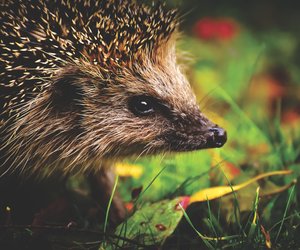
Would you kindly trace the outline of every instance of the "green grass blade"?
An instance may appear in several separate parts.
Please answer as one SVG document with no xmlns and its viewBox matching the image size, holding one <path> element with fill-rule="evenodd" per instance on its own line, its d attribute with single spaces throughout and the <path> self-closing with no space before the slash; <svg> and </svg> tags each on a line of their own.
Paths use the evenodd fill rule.
<svg viewBox="0 0 300 250">
<path fill-rule="evenodd" d="M 137 204 L 139 200 L 150 187 L 152 184 L 166 168 L 168 166 L 166 166 L 162 168 L 155 176 L 150 182 L 147 186 L 140 194 L 137 198 L 135 202 L 135 206 Z"/>
<path fill-rule="evenodd" d="M 250 240 L 254 238 L 254 236 L 257 226 L 257 221 L 258 217 L 257 216 L 257 212 L 259 200 L 259 192 L 260 188 L 258 187 L 256 191 L 256 195 L 253 208 L 253 219 L 251 224 L 250 227 L 248 235 L 248 239 L 250 239 Z"/>
<path fill-rule="evenodd" d="M 291 192 L 288 198 L 287 204 L 284 212 L 282 221 L 281 221 L 279 229 L 277 233 L 277 235 L 275 239 L 275 245 L 277 241 L 282 229 L 284 221 L 285 221 L 285 218 L 288 210 L 291 204 L 292 198 L 294 194 L 295 186 L 295 184 L 292 188 Z"/>
<path fill-rule="evenodd" d="M 117 174 L 115 181 L 111 195 L 109 201 L 106 211 L 104 226 L 104 234 L 106 233 L 108 220 L 109 213 L 111 206 L 114 194 L 115 194 L 116 189 L 118 182 L 119 177 Z"/>
<path fill-rule="evenodd" d="M 240 220 L 237 214 L 237 210 L 240 216 L 240 214 L 241 214 L 238 201 L 236 193 L 236 191 L 234 190 L 232 185 L 222 168 L 220 168 L 228 183 L 231 188 L 232 192 L 232 193 L 234 196 L 234 213 L 235 219 L 238 225 L 240 230 L 243 234 L 245 237 L 246 235 L 246 234 L 240 222 Z"/>
<path fill-rule="evenodd" d="M 215 249 L 208 241 L 195 227 L 191 221 L 189 217 L 182 206 L 181 206 L 180 202 L 179 205 L 182 211 L 185 218 L 189 224 L 192 228 L 203 241 L 206 246 L 210 249 Z"/>
</svg>

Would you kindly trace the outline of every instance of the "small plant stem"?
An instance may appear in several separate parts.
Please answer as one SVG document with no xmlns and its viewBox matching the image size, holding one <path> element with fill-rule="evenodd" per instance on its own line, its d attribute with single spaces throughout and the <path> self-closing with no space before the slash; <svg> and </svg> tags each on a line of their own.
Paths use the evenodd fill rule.
<svg viewBox="0 0 300 250">
<path fill-rule="evenodd" d="M 113 197 L 115 193 L 118 182 L 119 177 L 117 174 L 115 181 L 111 195 L 109 201 L 106 212 L 104 226 L 104 234 L 106 233 L 108 220 L 109 213 L 113 198 Z"/>
</svg>

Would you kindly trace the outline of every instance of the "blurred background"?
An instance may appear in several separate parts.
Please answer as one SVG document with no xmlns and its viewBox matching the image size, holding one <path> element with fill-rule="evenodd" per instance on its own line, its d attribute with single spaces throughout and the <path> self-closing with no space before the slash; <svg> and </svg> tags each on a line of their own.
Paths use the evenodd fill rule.
<svg viewBox="0 0 300 250">
<path fill-rule="evenodd" d="M 201 109 L 212 120 L 227 129 L 228 135 L 228 142 L 223 148 L 177 155 L 152 157 L 144 159 L 134 159 L 128 163 L 139 166 L 128 171 L 124 170 L 124 164 L 120 164 L 121 174 L 131 176 L 131 181 L 126 180 L 123 196 L 129 199 L 128 190 L 149 183 L 162 167 L 166 167 L 160 177 L 153 183 L 145 196 L 151 199 L 159 199 L 173 190 L 190 176 L 194 176 L 209 170 L 214 166 L 221 165 L 231 181 L 268 171 L 286 168 L 293 163 L 299 162 L 300 85 L 300 45 L 299 41 L 300 27 L 300 1 L 256 0 L 247 2 L 234 0 L 223 1 L 211 0 L 207 1 L 195 0 L 169 0 L 167 6 L 179 8 L 182 19 L 181 29 L 183 34 L 178 42 L 178 61 L 182 64 L 188 78 L 197 95 Z M 223 183 L 218 177 L 208 175 L 194 185 L 190 185 L 182 190 L 182 194 L 189 194 L 202 187 Z"/>
</svg>

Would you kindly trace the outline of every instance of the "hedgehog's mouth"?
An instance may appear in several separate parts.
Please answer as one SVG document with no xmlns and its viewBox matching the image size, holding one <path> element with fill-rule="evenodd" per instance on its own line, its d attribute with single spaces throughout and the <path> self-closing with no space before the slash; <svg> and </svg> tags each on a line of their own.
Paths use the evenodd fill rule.
<svg viewBox="0 0 300 250">
<path fill-rule="evenodd" d="M 190 151 L 202 149 L 213 148 L 220 148 L 226 143 L 227 139 L 227 135 L 226 131 L 222 128 L 216 126 L 205 131 L 202 131 L 191 134 L 188 134 L 176 131 L 171 132 L 163 136 L 164 141 L 167 143 L 168 147 L 171 151 Z"/>
</svg>

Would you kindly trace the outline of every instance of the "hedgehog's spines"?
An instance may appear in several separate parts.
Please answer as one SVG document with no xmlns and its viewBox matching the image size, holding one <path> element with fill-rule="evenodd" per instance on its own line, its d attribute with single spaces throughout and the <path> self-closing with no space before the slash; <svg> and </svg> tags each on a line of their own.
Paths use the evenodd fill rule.
<svg viewBox="0 0 300 250">
<path fill-rule="evenodd" d="M 2 28 L 0 32 L 0 66 L 1 70 L 0 85 L 5 85 L 6 91 L 2 91 L 1 98 L 7 100 L 2 107 L 6 111 L 13 108 L 16 104 L 26 100 L 26 94 L 41 90 L 46 87 L 43 80 L 52 76 L 60 67 L 72 63 L 79 65 L 83 59 L 99 67 L 101 72 L 112 72 L 124 67 L 130 68 L 135 60 L 142 63 L 144 57 L 155 59 L 157 50 L 161 44 L 166 43 L 177 26 L 177 14 L 175 10 L 165 11 L 158 1 L 153 9 L 145 5 L 137 5 L 134 1 L 106 0 L 95 0 L 92 5 L 90 0 L 77 0 L 73 1 L 67 0 L 22 1 L 16 2 L 11 0 L 3 2 L 2 7 L 6 9 L 0 13 Z M 9 94 L 8 88 L 15 92 L 14 88 L 19 88 L 19 93 L 13 96 Z M 11 75 L 19 75 L 17 79 Z M 80 12 L 83 8 L 85 12 Z"/>
</svg>

